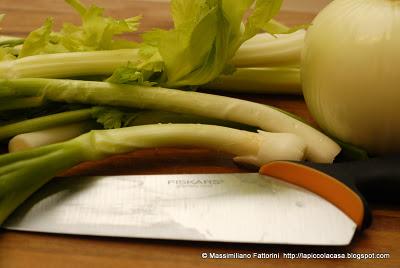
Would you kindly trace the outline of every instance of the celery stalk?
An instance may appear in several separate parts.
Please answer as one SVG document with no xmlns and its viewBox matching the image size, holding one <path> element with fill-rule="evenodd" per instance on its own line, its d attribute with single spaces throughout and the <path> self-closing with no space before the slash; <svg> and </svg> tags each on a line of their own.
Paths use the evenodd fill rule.
<svg viewBox="0 0 400 268">
<path fill-rule="evenodd" d="M 90 75 L 111 75 L 117 67 L 123 66 L 130 62 L 134 65 L 138 64 L 139 58 L 139 49 L 122 49 L 118 50 L 95 51 L 89 52 L 74 52 L 49 54 L 30 56 L 11 61 L 0 62 L 0 78 L 23 78 L 27 77 L 44 78 L 63 78 Z M 278 66 L 299 65 L 300 59 L 300 54 L 303 46 L 305 31 L 300 30 L 294 33 L 273 36 L 269 34 L 258 34 L 244 43 L 238 50 L 232 61 L 236 67 L 269 67 Z"/>
<path fill-rule="evenodd" d="M 305 149 L 304 141 L 295 135 L 286 133 L 279 134 L 262 132 L 256 133 L 217 126 L 194 124 L 158 124 L 154 125 L 139 126 L 110 130 L 95 130 L 69 141 L 20 152 L 7 154 L 0 157 L 0 224 L 28 197 L 58 173 L 72 167 L 80 162 L 101 159 L 111 155 L 124 153 L 144 148 L 148 148 L 172 146 L 199 146 L 236 155 L 236 161 L 260 166 L 270 161 L 282 159 L 291 160 L 302 160 Z"/>
<path fill-rule="evenodd" d="M 111 75 L 116 68 L 125 65 L 129 62 L 135 63 L 138 59 L 138 49 L 123 49 L 119 50 L 98 51 L 90 52 L 74 52 L 39 55 L 26 57 L 11 61 L 5 61 L 0 63 L 0 78 L 6 78 L 38 77 L 55 78 L 70 77 L 90 75 Z"/>
<path fill-rule="evenodd" d="M 13 133 L 17 134 L 9 142 L 9 152 L 14 152 L 56 143 L 66 141 L 76 137 L 90 130 L 98 128 L 101 125 L 91 121 L 81 121 L 89 118 L 91 114 L 93 118 L 97 119 L 96 112 L 102 107 L 93 107 L 90 109 L 86 109 L 70 112 L 65 112 L 36 118 L 17 123 L 6 125 L 0 127 L 0 138 L 9 136 Z M 118 122 L 122 127 L 155 124 L 162 123 L 186 123 L 209 124 L 223 126 L 250 131 L 255 132 L 256 128 L 233 122 L 226 121 L 198 116 L 161 111 L 137 111 L 132 117 L 128 117 L 126 122 Z M 69 124 L 74 121 L 78 121 L 78 123 Z"/>
<path fill-rule="evenodd" d="M 0 224 L 24 201 L 32 194 L 58 173 L 59 171 L 67 169 L 85 160 L 86 160 L 81 148 L 78 144 L 70 144 L 67 146 L 60 144 L 53 145 L 23 152 L 7 154 L 0 156 Z"/>
<path fill-rule="evenodd" d="M 28 79 L 4 80 L 0 82 L 0 92 L 5 88 L 11 90 L 11 94 L 22 95 L 38 94 L 50 100 L 54 101 L 74 103 L 87 103 L 95 105 L 108 105 L 160 110 L 180 113 L 191 114 L 235 122 L 257 127 L 269 132 L 287 132 L 296 134 L 305 140 L 307 147 L 307 159 L 316 162 L 331 163 L 340 151 L 340 147 L 331 139 L 319 131 L 296 119 L 269 106 L 233 98 L 195 92 L 190 92 L 157 87 L 151 87 L 132 85 L 113 84 L 102 82 L 63 80 L 32 78 Z"/>
<path fill-rule="evenodd" d="M 23 38 L 12 36 L 0 35 L 0 48 L 1 46 L 10 47 L 14 47 L 23 44 L 24 40 Z"/>
<path fill-rule="evenodd" d="M 27 97 L 25 98 L 15 98 L 8 100 L 0 100 L 0 111 L 5 111 L 9 110 L 22 109 L 30 108 L 39 107 L 43 105 L 43 98 L 41 97 Z"/>
<path fill-rule="evenodd" d="M 79 122 L 86 120 L 91 119 L 92 115 L 92 109 L 82 109 L 80 110 L 72 111 L 50 115 L 44 116 L 6 125 L 0 127 L 0 140 L 6 139 L 24 133 L 37 131 L 42 130 L 48 128 Z"/>
<path fill-rule="evenodd" d="M 184 114 L 162 111 L 153 110 L 149 111 L 142 111 L 138 113 L 136 117 L 132 120 L 128 122 L 128 126 L 133 126 L 153 124 L 161 123 L 165 124 L 172 123 L 192 123 L 201 124 L 216 125 L 245 130 L 255 132 L 257 128 L 242 124 L 229 121 L 226 121 L 207 117 L 199 116 L 188 114 Z"/>
<path fill-rule="evenodd" d="M 242 45 L 238 50 L 232 60 L 233 64 L 238 67 L 268 67 L 279 66 L 300 65 L 300 58 L 302 49 L 304 45 L 304 41 L 306 30 L 299 30 L 293 33 L 282 35 L 277 35 L 280 37 L 275 37 L 268 34 L 259 34 L 242 44 Z"/>
<path fill-rule="evenodd" d="M 302 94 L 299 68 L 277 67 L 265 68 L 238 68 L 234 74 L 230 75 L 222 75 L 212 82 L 203 86 L 201 88 L 222 90 L 231 92 L 246 93 L 278 94 L 294 94 L 298 95 Z"/>
<path fill-rule="evenodd" d="M 95 128 L 96 126 L 93 122 L 89 121 L 85 122 L 82 122 L 60 126 L 32 132 L 20 134 L 16 136 L 9 141 L 8 148 L 9 152 L 15 152 L 27 150 L 29 149 L 61 142 L 74 138 L 83 134 Z"/>
</svg>

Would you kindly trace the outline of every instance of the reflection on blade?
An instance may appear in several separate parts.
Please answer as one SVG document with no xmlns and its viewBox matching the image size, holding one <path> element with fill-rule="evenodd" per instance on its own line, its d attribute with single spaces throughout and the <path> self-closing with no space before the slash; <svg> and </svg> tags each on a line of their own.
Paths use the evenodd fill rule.
<svg viewBox="0 0 400 268">
<path fill-rule="evenodd" d="M 344 245 L 350 242 L 357 226 L 342 212 L 330 203 L 311 192 L 287 183 L 254 173 L 249 174 L 200 174 L 178 175 L 150 175 L 91 177 L 64 179 L 55 179 L 35 194 L 26 202 L 4 223 L 3 227 L 8 229 L 55 233 L 144 238 L 254 243 L 267 243 L 321 245 Z"/>
</svg>

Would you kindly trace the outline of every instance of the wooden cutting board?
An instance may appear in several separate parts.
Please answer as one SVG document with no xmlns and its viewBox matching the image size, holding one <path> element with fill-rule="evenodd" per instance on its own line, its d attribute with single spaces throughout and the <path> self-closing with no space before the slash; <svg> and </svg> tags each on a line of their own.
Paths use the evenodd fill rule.
<svg viewBox="0 0 400 268">
<path fill-rule="evenodd" d="M 358 234 L 351 245 L 347 247 L 316 247 L 261 245 L 249 245 L 166 241 L 135 239 L 105 238 L 27 233 L 22 232 L 0 231 L 0 267 L 173 267 L 212 267 L 216 266 L 231 267 L 394 267 L 400 267 L 400 208 L 374 204 L 373 212 L 375 220 L 371 228 L 360 235 Z M 198 148 L 183 149 L 168 148 L 164 149 L 145 150 L 97 162 L 85 163 L 63 174 L 64 175 L 89 174 L 142 174 L 248 172 L 249 170 L 234 164 L 229 155 Z M 0 13 L 6 13 L 7 17 L 1 25 L 3 34 L 22 36 L 41 25 L 47 16 L 55 17 L 56 27 L 60 27 L 61 23 L 66 21 L 78 23 L 79 19 L 62 0 L 0 0 Z M 139 1 L 129 0 L 97 0 L 84 3 L 95 3 L 106 8 L 106 13 L 120 18 L 140 14 L 144 16 L 140 31 L 158 27 L 167 28 L 172 25 L 169 15 L 168 1 L 158 0 Z M 307 260 L 303 259 L 293 260 L 283 258 L 283 253 L 390 253 L 392 258 L 381 260 L 374 259 L 366 260 Z M 273 105 L 299 115 L 313 123 L 302 97 L 239 95 L 233 96 Z M 202 260 L 201 252 L 280 253 L 280 259 L 220 260 Z M 289 9 L 279 14 L 279 19 L 290 25 L 310 22 L 316 13 L 301 11 L 294 11 Z"/>
</svg>

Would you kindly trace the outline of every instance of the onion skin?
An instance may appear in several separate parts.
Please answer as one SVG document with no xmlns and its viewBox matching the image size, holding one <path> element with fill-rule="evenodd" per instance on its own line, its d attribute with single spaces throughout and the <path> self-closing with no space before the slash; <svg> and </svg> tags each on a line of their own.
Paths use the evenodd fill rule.
<svg viewBox="0 0 400 268">
<path fill-rule="evenodd" d="M 372 154 L 400 153 L 400 1 L 386 0 L 335 0 L 329 5 L 317 16 L 308 30 L 305 40 L 305 46 L 302 54 L 301 71 L 303 93 L 309 110 L 320 126 L 329 134 L 341 140 L 363 148 Z"/>
</svg>

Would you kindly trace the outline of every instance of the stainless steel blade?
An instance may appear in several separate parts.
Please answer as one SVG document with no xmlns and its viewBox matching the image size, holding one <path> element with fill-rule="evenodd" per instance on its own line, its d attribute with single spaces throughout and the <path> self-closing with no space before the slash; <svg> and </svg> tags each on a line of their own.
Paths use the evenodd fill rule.
<svg viewBox="0 0 400 268">
<path fill-rule="evenodd" d="M 64 179 L 54 179 L 23 204 L 2 226 L 7 229 L 40 232 L 87 235 L 144 238 L 209 241 L 317 245 L 349 245 L 357 225 L 340 210 L 322 198 L 306 190 L 270 177 L 252 173 L 249 174 L 215 174 L 112 176 L 104 177 L 87 177 Z"/>
</svg>

